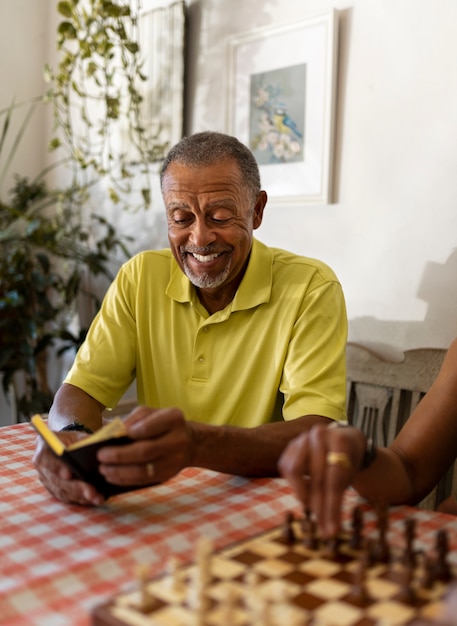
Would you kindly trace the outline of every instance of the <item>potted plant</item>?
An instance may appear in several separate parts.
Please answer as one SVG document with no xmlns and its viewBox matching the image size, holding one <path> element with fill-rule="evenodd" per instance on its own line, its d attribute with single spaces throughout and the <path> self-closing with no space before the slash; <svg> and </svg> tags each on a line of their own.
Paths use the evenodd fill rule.
<svg viewBox="0 0 457 626">
<path fill-rule="evenodd" d="M 145 138 L 141 121 L 141 103 L 140 86 L 145 79 L 141 69 L 140 47 L 137 38 L 138 12 L 128 0 L 66 0 L 58 3 L 57 45 L 59 60 L 56 70 L 47 65 L 44 72 L 50 87 L 46 94 L 30 103 L 31 110 L 37 106 L 51 107 L 55 123 L 49 149 L 59 156 L 57 162 L 40 172 L 32 181 L 18 174 L 13 188 L 6 193 L 2 187 L 5 172 L 12 164 L 15 151 L 26 131 L 30 114 L 26 116 L 8 152 L 5 148 L 12 116 L 17 113 L 18 105 L 13 104 L 0 114 L 3 118 L 0 146 L 0 370 L 3 374 L 3 387 L 6 391 L 15 381 L 19 419 L 26 420 L 35 412 L 47 412 L 54 392 L 49 386 L 47 372 L 49 348 L 59 340 L 59 351 L 79 344 L 84 337 L 86 328 L 71 329 L 79 296 L 86 287 L 85 277 L 88 273 L 111 278 L 112 254 L 128 256 L 127 242 L 106 218 L 89 207 L 95 188 L 99 202 L 100 194 L 105 194 L 109 201 L 127 209 L 135 187 L 139 181 L 141 206 L 149 205 L 149 164 L 164 148 L 152 137 Z M 84 293 L 98 303 L 96 293 Z M 125 141 L 118 141 L 121 136 L 129 138 L 127 151 Z"/>
</svg>

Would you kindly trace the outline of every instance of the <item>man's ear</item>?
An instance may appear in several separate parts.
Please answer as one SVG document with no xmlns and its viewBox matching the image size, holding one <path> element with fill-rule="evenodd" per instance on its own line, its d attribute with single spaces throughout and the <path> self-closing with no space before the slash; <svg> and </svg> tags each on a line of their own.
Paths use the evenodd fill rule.
<svg viewBox="0 0 457 626">
<path fill-rule="evenodd" d="M 254 230 L 259 228 L 262 222 L 264 209 L 266 205 L 267 201 L 267 193 L 263 190 L 261 190 L 257 198 L 253 213 L 253 228 Z"/>
</svg>

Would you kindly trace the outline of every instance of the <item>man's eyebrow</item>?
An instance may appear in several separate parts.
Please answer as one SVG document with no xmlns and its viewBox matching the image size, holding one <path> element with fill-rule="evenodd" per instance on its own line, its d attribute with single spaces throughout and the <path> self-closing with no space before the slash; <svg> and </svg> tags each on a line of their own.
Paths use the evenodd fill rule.
<svg viewBox="0 0 457 626">
<path fill-rule="evenodd" d="M 231 209 L 231 208 L 235 207 L 236 203 L 230 198 L 218 198 L 208 202 L 205 206 L 208 208 L 216 208 L 220 207 L 227 208 Z"/>
<path fill-rule="evenodd" d="M 171 210 L 172 211 L 182 209 L 190 209 L 189 205 L 185 202 L 184 202 L 173 201 L 168 204 L 167 205 L 167 210 Z"/>
</svg>

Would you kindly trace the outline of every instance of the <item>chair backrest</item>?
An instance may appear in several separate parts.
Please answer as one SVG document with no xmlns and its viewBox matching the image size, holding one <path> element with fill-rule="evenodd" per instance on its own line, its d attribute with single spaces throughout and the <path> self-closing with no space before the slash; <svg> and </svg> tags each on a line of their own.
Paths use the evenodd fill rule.
<svg viewBox="0 0 457 626">
<path fill-rule="evenodd" d="M 436 378 L 446 353 L 446 349 L 422 348 L 405 351 L 403 360 L 399 362 L 385 359 L 371 349 L 355 343 L 347 343 L 347 377 L 348 381 L 347 410 L 349 423 L 359 428 L 379 446 L 389 445 Z M 450 468 L 433 492 L 423 500 L 420 506 L 424 508 L 433 508 L 451 492 L 453 468 Z"/>
</svg>

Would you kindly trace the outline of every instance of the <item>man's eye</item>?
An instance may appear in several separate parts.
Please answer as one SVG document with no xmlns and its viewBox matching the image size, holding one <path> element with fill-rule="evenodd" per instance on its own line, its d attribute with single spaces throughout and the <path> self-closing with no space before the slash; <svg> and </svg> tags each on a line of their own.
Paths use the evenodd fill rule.
<svg viewBox="0 0 457 626">
<path fill-rule="evenodd" d="M 174 216 L 174 223 L 180 225 L 186 224 L 191 222 L 191 218 L 189 217 L 180 217 L 176 216 L 175 218 Z"/>
</svg>

